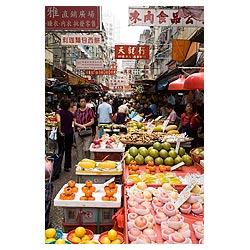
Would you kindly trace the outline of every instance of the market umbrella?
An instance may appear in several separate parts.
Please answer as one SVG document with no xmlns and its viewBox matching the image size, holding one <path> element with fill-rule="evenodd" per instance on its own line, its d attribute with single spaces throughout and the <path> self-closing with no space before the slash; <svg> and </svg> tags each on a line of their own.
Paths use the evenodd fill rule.
<svg viewBox="0 0 250 250">
<path fill-rule="evenodd" d="M 185 78 L 184 75 L 180 75 L 178 79 L 170 83 L 168 87 L 168 90 L 185 90 L 184 87 Z"/>
<path fill-rule="evenodd" d="M 204 90 L 204 72 L 197 72 L 199 73 L 194 73 L 190 75 L 185 79 L 184 84 L 184 88 L 188 90 Z"/>
</svg>

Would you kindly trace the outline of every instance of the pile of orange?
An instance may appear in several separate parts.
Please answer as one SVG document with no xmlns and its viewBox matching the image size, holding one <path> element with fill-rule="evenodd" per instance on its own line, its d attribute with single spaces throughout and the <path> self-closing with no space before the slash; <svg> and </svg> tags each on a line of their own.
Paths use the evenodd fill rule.
<svg viewBox="0 0 250 250">
<path fill-rule="evenodd" d="M 139 167 L 140 166 L 136 164 L 138 163 L 134 160 L 133 160 L 129 163 L 128 167 L 129 171 L 129 175 L 136 174 L 140 174 Z"/>
<path fill-rule="evenodd" d="M 110 184 L 109 182 L 109 185 L 104 187 L 105 195 L 106 196 L 102 196 L 102 200 L 105 201 L 116 201 L 117 199 L 118 198 L 113 195 L 117 193 L 117 191 L 118 187 L 115 182 L 111 182 Z"/>
<path fill-rule="evenodd" d="M 81 195 L 80 200 L 93 200 L 91 201 L 95 200 L 95 197 L 91 194 L 93 194 L 93 191 L 94 193 L 96 189 L 97 188 L 92 185 L 92 181 L 90 180 L 88 180 L 84 183 L 86 184 L 82 187 L 82 191 L 84 194 L 84 196 L 82 196 Z"/>
</svg>

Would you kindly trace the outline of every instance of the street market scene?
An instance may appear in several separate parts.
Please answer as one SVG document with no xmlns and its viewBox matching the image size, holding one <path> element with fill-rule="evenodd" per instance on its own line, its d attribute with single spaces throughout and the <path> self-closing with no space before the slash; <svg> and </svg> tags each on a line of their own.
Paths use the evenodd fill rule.
<svg viewBox="0 0 250 250">
<path fill-rule="evenodd" d="M 129 6 L 126 10 L 125 20 L 120 20 L 121 16 L 102 6 L 45 6 L 45 174 L 45 244 L 204 244 L 205 221 L 204 210 L 204 79 L 204 6 Z M 121 32 L 127 35 L 128 40 L 122 40 Z M 136 33 L 123 32 L 128 27 Z M 121 21 L 127 26 L 123 28 Z"/>
</svg>

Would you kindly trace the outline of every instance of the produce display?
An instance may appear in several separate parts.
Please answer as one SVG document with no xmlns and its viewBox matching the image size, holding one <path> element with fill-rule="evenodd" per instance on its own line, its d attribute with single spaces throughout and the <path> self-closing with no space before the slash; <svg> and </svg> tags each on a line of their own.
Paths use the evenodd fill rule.
<svg viewBox="0 0 250 250">
<path fill-rule="evenodd" d="M 203 220 L 204 218 L 204 194 L 202 189 L 197 184 L 193 187 L 188 198 L 180 207 L 176 207 L 177 202 L 181 194 L 168 183 L 155 187 L 149 187 L 143 181 L 125 189 L 128 196 L 125 207 L 126 211 L 126 215 L 127 236 L 130 244 L 138 244 L 142 243 L 147 244 L 157 243 L 164 244 L 195 244 L 202 243 L 204 242 L 199 240 L 203 238 L 204 230 Z"/>
<path fill-rule="evenodd" d="M 114 180 L 108 184 L 93 184 L 91 180 L 87 180 L 85 183 L 76 183 L 75 185 L 78 189 L 77 193 L 73 193 L 72 188 L 68 187 L 68 183 L 63 186 L 59 191 L 56 196 L 54 200 L 54 206 L 71 207 L 84 207 L 82 206 L 89 207 L 119 207 L 121 204 L 121 184 L 116 184 Z"/>
<path fill-rule="evenodd" d="M 132 162 L 130 161 L 135 161 L 139 165 L 148 164 L 149 162 L 153 162 L 153 164 L 158 166 L 161 165 L 172 166 L 181 162 L 184 162 L 186 166 L 189 166 L 193 164 L 193 162 L 190 156 L 186 153 L 184 148 L 183 147 L 179 147 L 178 154 L 175 150 L 175 148 L 171 147 L 171 143 L 165 142 L 162 143 L 158 141 L 154 142 L 152 146 L 148 147 L 143 146 L 139 147 L 133 146 L 129 148 L 128 153 L 128 154 L 125 159 L 126 164 L 130 164 Z"/>
<path fill-rule="evenodd" d="M 57 125 L 56 117 L 55 116 L 55 112 L 51 112 L 53 113 L 45 113 L 45 126 L 48 127 L 56 127 Z"/>
<path fill-rule="evenodd" d="M 93 160 L 83 158 L 79 163 L 78 161 L 77 167 L 80 167 L 82 169 L 115 169 L 117 166 L 117 162 L 109 160 L 106 160 L 101 162 L 97 162 Z"/>
<path fill-rule="evenodd" d="M 90 147 L 90 150 L 93 151 L 96 149 L 122 149 L 124 148 L 124 144 L 120 142 L 119 136 L 114 134 L 111 136 L 107 135 L 109 134 L 105 134 L 101 137 L 103 138 L 95 139 L 93 142 Z"/>
</svg>

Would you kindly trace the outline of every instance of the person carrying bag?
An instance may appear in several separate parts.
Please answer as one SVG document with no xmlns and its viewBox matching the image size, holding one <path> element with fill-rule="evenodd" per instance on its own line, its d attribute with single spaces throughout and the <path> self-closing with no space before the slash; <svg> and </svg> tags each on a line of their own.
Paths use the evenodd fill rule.
<svg viewBox="0 0 250 250">
<path fill-rule="evenodd" d="M 76 148 L 77 160 L 80 161 L 84 158 L 90 158 L 90 153 L 89 148 L 94 139 L 95 134 L 93 130 L 93 127 L 95 115 L 93 109 L 86 106 L 86 98 L 80 95 L 79 99 L 79 103 L 80 107 L 75 111 L 74 116 L 74 122 L 75 130 L 74 134 L 76 142 Z"/>
</svg>

